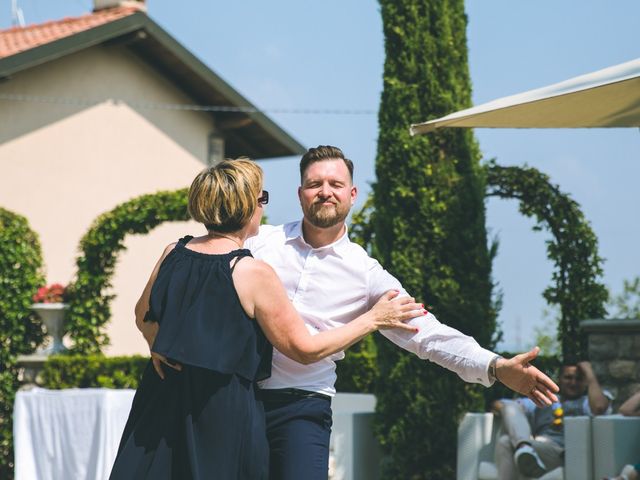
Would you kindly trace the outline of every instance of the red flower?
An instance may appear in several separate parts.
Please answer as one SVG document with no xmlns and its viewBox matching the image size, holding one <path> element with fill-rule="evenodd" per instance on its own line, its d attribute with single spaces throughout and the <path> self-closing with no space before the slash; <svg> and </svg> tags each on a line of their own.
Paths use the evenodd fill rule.
<svg viewBox="0 0 640 480">
<path fill-rule="evenodd" d="M 51 284 L 51 285 L 39 287 L 37 291 L 33 296 L 33 301 L 36 303 L 60 303 L 64 302 L 65 298 L 66 289 L 64 285 L 57 283 Z"/>
</svg>

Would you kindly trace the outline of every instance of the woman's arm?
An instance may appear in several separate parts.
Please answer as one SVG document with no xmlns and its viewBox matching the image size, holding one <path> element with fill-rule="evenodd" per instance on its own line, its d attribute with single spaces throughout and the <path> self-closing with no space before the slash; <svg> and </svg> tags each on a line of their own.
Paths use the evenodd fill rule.
<svg viewBox="0 0 640 480">
<path fill-rule="evenodd" d="M 149 303 L 151 291 L 156 279 L 161 265 L 165 258 L 175 247 L 176 243 L 172 243 L 166 247 L 154 268 L 140 298 L 137 302 L 135 308 L 135 322 L 138 329 L 143 335 L 151 350 L 157 334 L 159 330 L 159 323 L 151 321 L 145 321 L 144 319 L 150 307 Z M 181 370 L 181 366 L 177 364 L 172 364 L 167 361 L 165 357 L 154 352 L 150 352 L 153 365 L 160 378 L 164 379 L 164 373 L 161 367 L 163 363 L 172 368 L 177 370 Z"/>
<path fill-rule="evenodd" d="M 372 309 L 342 327 L 311 335 L 289 300 L 279 279 L 272 268 L 263 262 L 248 258 L 239 262 L 234 271 L 234 283 L 244 309 L 252 317 L 256 318 L 269 341 L 280 351 L 292 359 L 304 364 L 313 363 L 329 355 L 344 350 L 370 333 L 381 328 L 399 328 L 415 332 L 416 328 L 402 323 L 426 312 L 410 297 L 395 298 L 399 292 L 387 292 Z"/>
<path fill-rule="evenodd" d="M 158 330 L 158 326 L 157 322 L 145 322 L 144 320 L 145 316 L 149 309 L 149 305 L 151 290 L 156 279 L 161 265 L 166 256 L 172 251 L 176 244 L 175 242 L 166 247 L 156 264 L 144 289 L 135 307 L 135 322 L 138 330 L 142 333 L 150 348 L 151 348 Z"/>
</svg>

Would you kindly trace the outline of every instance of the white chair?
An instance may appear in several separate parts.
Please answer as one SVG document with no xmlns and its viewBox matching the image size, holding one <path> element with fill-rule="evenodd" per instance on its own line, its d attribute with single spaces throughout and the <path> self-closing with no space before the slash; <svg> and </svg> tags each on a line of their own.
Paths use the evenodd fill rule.
<svg viewBox="0 0 640 480">
<path fill-rule="evenodd" d="M 640 417 L 626 417 L 619 415 L 607 415 L 594 418 L 592 424 L 593 440 L 594 478 L 598 480 L 605 477 L 617 475 L 625 464 L 637 464 L 640 460 Z"/>
<path fill-rule="evenodd" d="M 500 419 L 489 413 L 467 413 L 463 418 L 458 429 L 457 470 L 457 480 L 497 480 L 497 471 L 494 461 L 495 442 L 500 433 L 501 428 Z M 559 467 L 543 476 L 540 480 L 593 480 L 593 472 L 591 454 L 591 419 L 587 417 L 566 417 L 565 422 L 565 469 Z"/>
<path fill-rule="evenodd" d="M 376 400 L 373 394 L 338 393 L 334 398 L 332 403 L 333 421 L 330 450 L 329 480 L 377 480 L 380 476 L 379 470 L 380 448 L 373 431 L 373 423 Z"/>
<path fill-rule="evenodd" d="M 488 480 L 497 478 L 497 471 L 493 462 L 495 442 L 500 428 L 500 420 L 490 413 L 466 413 L 458 427 L 457 464 L 457 480 Z"/>
</svg>

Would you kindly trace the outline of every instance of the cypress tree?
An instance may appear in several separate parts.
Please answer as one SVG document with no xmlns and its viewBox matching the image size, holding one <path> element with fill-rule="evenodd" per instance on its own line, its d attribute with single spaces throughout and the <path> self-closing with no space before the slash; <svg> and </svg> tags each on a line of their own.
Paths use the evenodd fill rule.
<svg viewBox="0 0 640 480">
<path fill-rule="evenodd" d="M 441 321 L 474 337 L 485 347 L 492 347 L 496 314 L 492 301 L 491 260 L 485 224 L 485 185 L 478 147 L 470 130 L 449 129 L 440 133 L 411 138 L 408 129 L 410 124 L 443 115 L 470 105 L 471 90 L 467 59 L 466 18 L 463 0 L 380 0 L 385 39 L 384 85 L 379 115 L 379 135 L 376 165 L 377 183 L 373 186 L 372 250 L 383 265 L 397 277 L 411 294 L 422 299 Z M 405 352 L 377 336 L 380 377 L 376 390 L 378 401 L 377 432 L 385 453 L 382 479 L 438 479 L 454 477 L 457 424 L 463 412 L 482 408 L 481 387 L 466 384 L 454 374 Z"/>
</svg>

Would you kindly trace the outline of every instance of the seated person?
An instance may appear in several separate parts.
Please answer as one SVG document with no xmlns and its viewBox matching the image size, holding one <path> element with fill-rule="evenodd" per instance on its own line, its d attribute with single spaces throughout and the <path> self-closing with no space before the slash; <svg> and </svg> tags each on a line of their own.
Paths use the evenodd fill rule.
<svg viewBox="0 0 640 480">
<path fill-rule="evenodd" d="M 635 465 L 625 465 L 621 472 L 619 476 L 613 477 L 609 477 L 610 480 L 638 480 L 640 477 L 640 463 Z M 606 480 L 608 479 L 603 479 Z"/>
<path fill-rule="evenodd" d="M 537 478 L 563 464 L 564 448 L 563 416 L 596 415 L 611 413 L 611 405 L 612 395 L 601 388 L 589 362 L 584 361 L 574 365 L 566 364 L 561 367 L 559 381 L 559 402 L 547 407 L 538 407 L 527 398 L 512 400 L 505 399 L 494 402 L 494 411 L 502 417 L 505 434 L 497 440 L 495 454 L 499 480 L 515 480 L 520 476 Z"/>
<path fill-rule="evenodd" d="M 626 416 L 640 416 L 640 391 L 638 391 L 623 403 L 618 410 L 619 413 Z M 610 478 L 612 480 L 636 480 L 640 479 L 640 463 L 633 465 L 626 465 L 618 476 Z"/>
<path fill-rule="evenodd" d="M 619 413 L 625 416 L 640 416 L 640 391 L 638 391 L 625 401 L 619 408 L 618 413 Z"/>
</svg>

